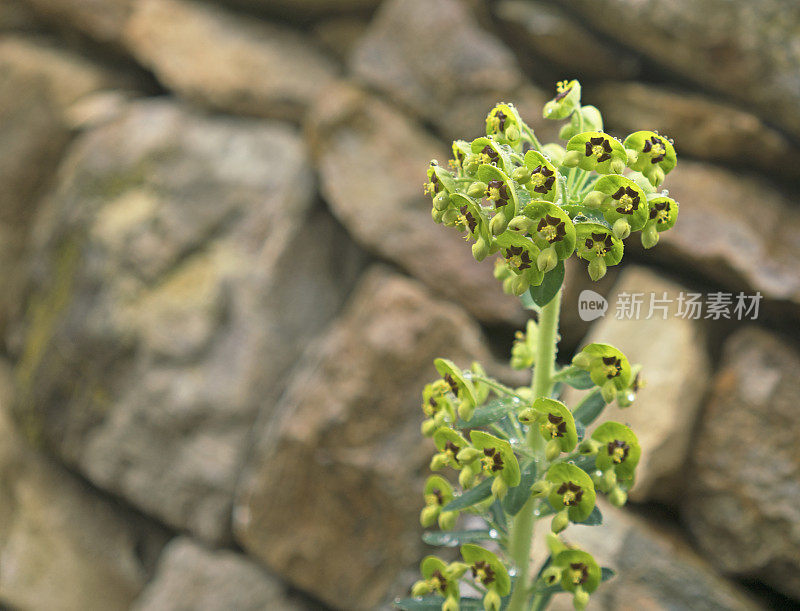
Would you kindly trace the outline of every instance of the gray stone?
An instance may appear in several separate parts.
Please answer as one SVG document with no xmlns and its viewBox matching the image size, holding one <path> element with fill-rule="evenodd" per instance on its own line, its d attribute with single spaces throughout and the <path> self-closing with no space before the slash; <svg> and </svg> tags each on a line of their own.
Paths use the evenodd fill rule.
<svg viewBox="0 0 800 611">
<path fill-rule="evenodd" d="M 119 120 L 87 133 L 74 146 L 61 168 L 59 183 L 37 223 L 32 293 L 18 372 L 21 389 L 16 412 L 29 437 L 39 440 L 94 482 L 175 527 L 215 542 L 227 538 L 234 484 L 246 451 L 249 432 L 258 411 L 269 411 L 282 388 L 281 380 L 305 344 L 336 314 L 361 267 L 362 258 L 327 214 L 310 211 L 314 200 L 313 183 L 304 148 L 295 131 L 285 125 L 254 120 L 201 116 L 168 101 L 134 103 Z"/>
<path fill-rule="evenodd" d="M 552 139 L 554 124 L 541 118 L 541 108 L 548 96 L 526 82 L 511 51 L 497 38 L 482 28 L 466 2 L 459 0 L 389 0 L 381 6 L 351 58 L 350 66 L 356 78 L 387 95 L 390 99 L 433 124 L 438 132 L 449 138 L 472 138 L 485 133 L 485 116 L 498 101 L 510 101 L 520 107 L 524 119 L 536 129 L 542 127 L 544 140 Z M 490 20 L 489 16 L 480 16 L 487 26 Z"/>
<path fill-rule="evenodd" d="M 679 532 L 633 516 L 600 500 L 599 504 L 603 515 L 603 525 L 594 527 L 573 525 L 563 535 L 565 540 L 590 552 L 601 566 L 613 568 L 617 573 L 612 580 L 602 584 L 590 598 L 589 611 L 615 609 L 693 611 L 701 609 L 709 611 L 754 611 L 760 607 L 739 588 L 720 577 L 709 564 L 692 551 Z M 565 611 L 573 609 L 570 595 L 561 594 L 555 596 L 549 608 L 555 611 Z M 543 552 L 545 548 L 540 535 L 534 543 L 535 555 L 539 565 L 544 559 Z"/>
<path fill-rule="evenodd" d="M 8 362 L 2 361 L 0 366 L 0 516 L 0 606 L 18 609 L 57 609 L 63 611 L 109 611 L 126 609 L 147 580 L 166 537 L 160 529 L 99 495 L 61 466 L 37 454 L 21 441 L 8 416 L 13 391 Z"/>
<path fill-rule="evenodd" d="M 581 346 L 591 342 L 609 343 L 620 349 L 633 364 L 642 364 L 642 377 L 646 384 L 640 391 L 633 406 L 622 409 L 615 404 L 606 408 L 598 422 L 610 420 L 626 423 L 635 431 L 642 448 L 642 456 L 636 474 L 636 483 L 630 493 L 630 498 L 635 501 L 656 500 L 671 505 L 680 500 L 676 495 L 683 487 L 684 467 L 691 448 L 693 429 L 707 388 L 710 365 L 706 351 L 702 322 L 677 317 L 677 297 L 685 288 L 644 268 L 628 265 L 622 272 L 609 299 L 609 311 L 593 327 Z M 638 319 L 617 318 L 617 304 L 624 302 L 623 294 L 641 294 L 643 303 Z M 666 318 L 659 309 L 648 319 L 651 295 L 658 299 L 665 298 L 672 300 Z M 569 389 L 565 397 L 566 404 L 573 408 L 583 392 Z"/>
<path fill-rule="evenodd" d="M 603 40 L 574 19 L 555 4 L 538 1 L 522 0 L 501 0 L 494 10 L 501 23 L 503 33 L 520 47 L 533 56 L 529 61 L 541 72 L 559 71 L 559 77 L 582 77 L 585 73 L 590 79 L 613 78 L 635 78 L 641 70 L 639 59 Z"/>
<path fill-rule="evenodd" d="M 395 596 L 407 586 L 393 585 L 404 568 L 418 563 L 422 555 L 418 517 L 423 470 L 431 455 L 431 443 L 420 435 L 422 416 L 418 400 L 424 384 L 437 377 L 431 360 L 445 355 L 464 368 L 474 359 L 486 363 L 488 356 L 477 325 L 458 306 L 435 299 L 423 286 L 413 280 L 377 269 L 365 276 L 343 315 L 320 342 L 312 345 L 293 373 L 278 410 L 257 429 L 258 450 L 241 483 L 235 514 L 235 536 L 247 551 L 297 587 L 340 609 L 372 609 L 388 596 Z"/>
<path fill-rule="evenodd" d="M 368 13 L 380 4 L 381 0 L 270 0 L 266 2 L 262 0 L 220 0 L 224 3 L 258 13 L 276 17 L 282 20 L 291 21 L 300 21 L 304 22 L 311 18 L 323 17 L 332 15 Z"/>
<path fill-rule="evenodd" d="M 22 0 L 44 21 L 58 28 L 71 28 L 84 34 L 101 43 L 115 45 L 119 44 L 125 22 L 136 0 Z"/>
<path fill-rule="evenodd" d="M 752 294 L 759 290 L 766 299 L 788 306 L 796 317 L 800 309 L 800 279 L 796 264 L 800 254 L 800 215 L 792 200 L 768 181 L 701 163 L 680 161 L 678 166 L 667 178 L 664 185 L 680 204 L 680 212 L 675 227 L 661 235 L 661 239 L 652 256 L 664 259 L 679 267 L 685 266 L 704 275 L 718 285 L 735 290 L 745 290 Z"/>
<path fill-rule="evenodd" d="M 794 177 L 800 175 L 800 151 L 784 134 L 749 112 L 705 95 L 648 84 L 629 82 L 613 82 L 590 88 L 585 97 L 601 109 L 607 126 L 623 137 L 636 130 L 653 129 L 674 139 L 678 154 L 728 165 L 775 174 L 783 174 Z"/>
<path fill-rule="evenodd" d="M 205 548 L 187 537 L 178 537 L 169 543 L 160 557 L 156 575 L 131 607 L 131 611 L 261 611 L 265 610 L 300 611 L 306 607 L 289 599 L 283 586 L 274 578 L 240 554 L 226 550 L 214 551 Z"/>
<path fill-rule="evenodd" d="M 135 8 L 125 27 L 125 44 L 140 62 L 151 69 L 163 84 L 185 98 L 210 107 L 234 113 L 263 117 L 299 120 L 308 105 L 332 79 L 335 71 L 333 64 L 298 34 L 287 28 L 242 17 L 211 5 L 183 0 L 141 0 L 135 4 Z"/>
<path fill-rule="evenodd" d="M 581 294 L 586 290 L 592 291 L 608 299 L 620 272 L 620 266 L 609 267 L 605 276 L 598 281 L 592 281 L 588 274 L 587 264 L 576 257 L 571 257 L 565 261 L 565 275 L 562 287 L 562 302 L 559 320 L 559 333 L 561 338 L 559 342 L 559 351 L 573 351 L 577 349 L 581 340 L 587 335 L 593 321 L 585 321 L 580 317 L 579 302 Z"/>
<path fill-rule="evenodd" d="M 800 446 L 797 442 L 800 419 L 796 400 L 800 392 L 800 353 L 795 345 L 772 333 L 750 327 L 733 335 L 724 345 L 721 367 L 714 379 L 713 390 L 694 441 L 688 491 L 684 499 L 684 517 L 705 555 L 722 570 L 738 577 L 759 579 L 787 595 L 800 600 Z"/>
<path fill-rule="evenodd" d="M 493 278 L 491 262 L 478 263 L 472 257 L 470 248 L 456 232 L 437 225 L 430 218 L 430 198 L 423 195 L 422 188 L 428 163 L 435 157 L 445 164 L 451 153 L 416 124 L 382 101 L 348 85 L 338 85 L 324 94 L 309 115 L 307 131 L 320 175 L 322 193 L 334 213 L 360 243 L 374 252 L 395 262 L 440 294 L 460 303 L 481 320 L 492 323 L 505 322 L 520 324 L 525 319 L 517 299 L 503 294 L 499 283 Z"/>
<path fill-rule="evenodd" d="M 668 2 L 657 0 L 567 0 L 564 4 L 575 10 L 594 27 L 628 47 L 634 49 L 653 61 L 707 89 L 716 90 L 754 109 L 764 118 L 800 135 L 800 114 L 796 110 L 800 100 L 800 48 L 797 44 L 797 24 L 800 19 L 800 4 L 778 0 L 763 0 L 756 2 L 721 0 L 675 0 Z"/>
<path fill-rule="evenodd" d="M 118 85 L 122 81 L 88 60 L 67 51 L 54 49 L 44 39 L 9 35 L 0 39 L 0 184 L 4 185 L 0 193 L 0 266 L 4 270 L 0 277 L 0 334 L 4 333 L 7 322 L 19 307 L 24 277 L 21 263 L 31 222 L 43 189 L 50 181 L 60 158 L 71 136 L 67 116 L 72 105 L 91 93 Z"/>
</svg>

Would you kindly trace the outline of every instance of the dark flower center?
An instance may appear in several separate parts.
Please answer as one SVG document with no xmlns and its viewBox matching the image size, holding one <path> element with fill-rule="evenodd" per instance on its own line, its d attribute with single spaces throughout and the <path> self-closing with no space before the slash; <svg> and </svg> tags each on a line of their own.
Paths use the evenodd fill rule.
<svg viewBox="0 0 800 611">
<path fill-rule="evenodd" d="M 443 376 L 444 381 L 449 385 L 450 389 L 454 395 L 458 396 L 459 388 L 458 384 L 451 374 L 448 373 Z"/>
<path fill-rule="evenodd" d="M 445 453 L 451 455 L 454 459 L 460 450 L 460 447 L 451 441 L 449 440 L 445 442 L 444 451 Z"/>
<path fill-rule="evenodd" d="M 436 587 L 440 593 L 444 595 L 447 589 L 448 584 L 447 580 L 441 572 L 441 571 L 437 569 L 432 573 L 432 577 L 437 583 Z"/>
<path fill-rule="evenodd" d="M 620 187 L 612 196 L 613 199 L 618 201 L 619 205 L 615 210 L 621 214 L 631 214 L 638 209 L 640 201 L 640 197 L 634 189 L 630 187 Z"/>
<path fill-rule="evenodd" d="M 532 169 L 530 182 L 535 192 L 543 194 L 547 193 L 552 187 L 555 181 L 555 173 L 544 165 L 540 165 L 533 170 Z"/>
<path fill-rule="evenodd" d="M 503 111 L 498 109 L 494 112 L 490 122 L 494 131 L 497 132 L 502 132 L 505 130 L 505 126 L 507 115 Z"/>
<path fill-rule="evenodd" d="M 589 138 L 585 145 L 585 155 L 589 157 L 595 156 L 598 163 L 603 162 L 611 158 L 612 147 L 609 140 L 601 136 Z"/>
<path fill-rule="evenodd" d="M 649 217 L 651 219 L 657 219 L 657 223 L 660 224 L 669 221 L 670 205 L 668 201 L 664 201 L 655 203 L 651 209 Z"/>
<path fill-rule="evenodd" d="M 570 581 L 575 585 L 580 585 L 584 583 L 588 580 L 589 574 L 588 567 L 583 563 L 572 563 L 568 566 L 570 571 L 569 576 Z"/>
<path fill-rule="evenodd" d="M 441 506 L 444 502 L 443 495 L 440 489 L 436 488 L 438 489 L 433 489 L 431 493 L 436 499 L 437 504 Z"/>
<path fill-rule="evenodd" d="M 618 377 L 621 373 L 621 361 L 618 357 L 610 356 L 608 357 L 602 357 L 602 361 L 608 370 L 605 376 L 609 379 L 613 379 L 614 377 Z"/>
<path fill-rule="evenodd" d="M 474 233 L 477 225 L 477 221 L 470 211 L 466 205 L 464 205 L 459 209 L 460 215 L 457 220 L 458 224 L 462 225 L 466 225 L 471 233 Z"/>
<path fill-rule="evenodd" d="M 504 465 L 501 454 L 496 448 L 486 448 L 483 450 L 484 456 L 482 462 L 485 469 L 493 473 L 502 470 Z"/>
<path fill-rule="evenodd" d="M 611 455 L 612 461 L 616 464 L 620 464 L 625 461 L 629 454 L 630 446 L 622 440 L 613 440 L 607 444 L 607 450 L 610 457 Z"/>
<path fill-rule="evenodd" d="M 644 141 L 643 152 L 651 155 L 651 163 L 655 164 L 661 161 L 665 158 L 666 151 L 666 147 L 662 140 L 656 136 L 654 136 Z"/>
<path fill-rule="evenodd" d="M 610 234 L 596 233 L 591 233 L 590 237 L 587 237 L 584 243 L 586 250 L 593 250 L 598 257 L 604 255 L 612 249 L 613 245 L 613 241 Z"/>
<path fill-rule="evenodd" d="M 506 249 L 505 254 L 505 258 L 508 264 L 520 271 L 530 268 L 532 261 L 527 250 L 520 246 L 513 246 Z"/>
<path fill-rule="evenodd" d="M 545 425 L 545 427 L 553 438 L 564 436 L 567 428 L 566 423 L 562 417 L 555 414 L 549 413 L 547 417 L 548 422 Z"/>
<path fill-rule="evenodd" d="M 485 195 L 489 199 L 495 202 L 495 208 L 500 208 L 508 204 L 509 193 L 507 185 L 502 180 L 492 180 L 488 183 Z"/>
<path fill-rule="evenodd" d="M 566 236 L 565 224 L 560 218 L 553 216 L 547 215 L 538 222 L 537 230 L 543 239 L 550 243 L 562 240 Z"/>
<path fill-rule="evenodd" d="M 485 587 L 495 581 L 495 570 L 485 561 L 481 560 L 473 564 L 471 568 L 473 578 L 478 579 Z"/>
<path fill-rule="evenodd" d="M 562 501 L 565 506 L 574 506 L 579 504 L 583 495 L 583 491 L 581 487 L 570 481 L 566 481 L 557 489 L 557 493 L 562 496 Z"/>
<path fill-rule="evenodd" d="M 485 145 L 481 152 L 481 153 L 488 162 L 496 165 L 499 160 L 499 156 L 497 152 L 489 145 Z"/>
</svg>

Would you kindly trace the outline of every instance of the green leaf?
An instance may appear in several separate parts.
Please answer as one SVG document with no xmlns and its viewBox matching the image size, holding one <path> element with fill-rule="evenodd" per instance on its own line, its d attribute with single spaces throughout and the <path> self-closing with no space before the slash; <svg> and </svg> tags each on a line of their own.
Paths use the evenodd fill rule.
<svg viewBox="0 0 800 611">
<path fill-rule="evenodd" d="M 527 291 L 520 296 L 520 300 L 522 305 L 525 309 L 532 310 L 538 312 L 540 311 L 540 307 L 534 302 L 530 294 L 530 291 Z"/>
<path fill-rule="evenodd" d="M 541 307 L 545 306 L 553 299 L 563 283 L 565 270 L 563 260 L 559 260 L 555 268 L 545 274 L 541 283 L 537 286 L 533 286 L 529 289 L 530 295 L 534 303 Z"/>
<path fill-rule="evenodd" d="M 602 524 L 603 518 L 602 514 L 599 508 L 595 505 L 590 515 L 586 519 L 575 523 L 589 526 L 593 526 Z"/>
<path fill-rule="evenodd" d="M 606 405 L 605 401 L 598 389 L 587 396 L 583 402 L 573 413 L 575 420 L 581 423 L 585 426 L 592 424 L 601 413 Z"/>
<path fill-rule="evenodd" d="M 507 517 L 500 500 L 496 499 L 489 508 L 489 513 L 494 523 L 493 526 L 500 529 L 505 533 L 507 533 L 508 529 Z"/>
<path fill-rule="evenodd" d="M 537 476 L 537 467 L 535 459 L 526 464 L 521 473 L 521 480 L 519 485 L 509 490 L 506 496 L 503 500 L 503 506 L 505 510 L 509 515 L 514 516 L 519 512 L 530 497 L 531 493 L 531 487 L 536 480 Z"/>
<path fill-rule="evenodd" d="M 454 425 L 456 428 L 465 429 L 478 428 L 501 420 L 507 415 L 514 411 L 520 404 L 506 398 L 499 398 L 489 402 L 485 405 L 476 409 L 472 417 L 469 421 L 465 421 L 459 418 Z"/>
<path fill-rule="evenodd" d="M 470 543 L 498 539 L 497 531 L 492 530 L 466 530 L 462 531 L 429 531 L 422 534 L 422 541 L 429 545 L 447 547 L 457 547 L 464 543 Z"/>
<path fill-rule="evenodd" d="M 569 366 L 556 374 L 553 380 L 562 382 L 578 390 L 586 390 L 593 387 L 595 385 L 587 371 L 574 366 Z"/>
<path fill-rule="evenodd" d="M 420 598 L 409 598 L 397 600 L 393 603 L 400 609 L 406 611 L 440 611 L 444 598 L 436 596 L 428 596 Z M 481 599 L 467 598 L 462 597 L 459 602 L 460 611 L 482 611 L 484 607 Z"/>
<path fill-rule="evenodd" d="M 472 506 L 482 501 L 491 496 L 491 492 L 492 478 L 488 478 L 473 488 L 468 490 L 443 507 L 442 511 L 462 510 Z"/>
</svg>

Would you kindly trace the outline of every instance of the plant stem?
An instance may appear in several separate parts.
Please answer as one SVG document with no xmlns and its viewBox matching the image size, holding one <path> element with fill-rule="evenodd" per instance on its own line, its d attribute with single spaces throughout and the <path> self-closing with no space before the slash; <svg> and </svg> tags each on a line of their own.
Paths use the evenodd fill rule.
<svg viewBox="0 0 800 611">
<path fill-rule="evenodd" d="M 534 528 L 534 512 L 536 500 L 530 497 L 511 523 L 509 551 L 515 563 L 517 571 L 517 578 L 507 611 L 524 611 L 529 591 L 529 571 L 531 547 Z M 533 374 L 532 389 L 534 397 L 548 397 L 551 390 L 555 359 L 561 298 L 561 289 L 552 300 L 542 308 L 538 323 L 538 329 L 535 364 Z M 532 449 L 539 465 L 543 463 L 544 445 L 541 437 L 535 427 L 531 427 L 528 433 L 527 443 Z"/>
</svg>

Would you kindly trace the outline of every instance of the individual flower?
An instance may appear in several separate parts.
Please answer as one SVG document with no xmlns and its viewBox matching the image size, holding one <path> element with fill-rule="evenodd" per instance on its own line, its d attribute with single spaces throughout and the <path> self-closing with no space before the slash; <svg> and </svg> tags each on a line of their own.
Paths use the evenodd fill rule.
<svg viewBox="0 0 800 611">
<path fill-rule="evenodd" d="M 515 337 L 512 347 L 510 364 L 512 368 L 518 370 L 527 369 L 533 366 L 535 358 L 536 339 L 538 332 L 536 321 L 530 318 L 527 323 L 525 332 L 517 331 Z"/>
<path fill-rule="evenodd" d="M 609 403 L 615 397 L 617 392 L 628 388 L 632 380 L 632 370 L 628 360 L 623 353 L 614 347 L 603 343 L 591 343 L 584 347 L 581 351 L 573 360 L 573 364 L 587 371 L 595 385 L 600 386 L 604 397 Z"/>
<path fill-rule="evenodd" d="M 455 140 L 452 144 L 453 159 L 450 162 L 451 167 L 457 172 L 459 177 L 464 177 L 464 164 L 466 157 L 472 153 L 470 142 L 463 140 Z"/>
<path fill-rule="evenodd" d="M 450 398 L 451 387 L 445 380 L 439 379 L 425 386 L 423 390 L 422 399 L 422 409 L 427 419 L 422 424 L 423 435 L 431 436 L 436 429 L 446 423 L 455 421 L 455 408 L 453 402 Z"/>
<path fill-rule="evenodd" d="M 567 463 L 556 463 L 549 468 L 545 478 L 550 485 L 548 500 L 551 506 L 558 512 L 566 511 L 568 519 L 574 522 L 580 522 L 589 517 L 595 505 L 596 494 L 591 477 L 575 465 Z"/>
<path fill-rule="evenodd" d="M 457 470 L 462 468 L 466 463 L 462 463 L 458 457 L 459 453 L 470 445 L 466 439 L 454 430 L 446 426 L 442 426 L 433 433 L 433 440 L 438 452 L 432 458 L 430 465 L 431 470 L 437 471 L 447 466 Z"/>
<path fill-rule="evenodd" d="M 541 397 L 535 400 L 532 407 L 524 410 L 520 413 L 519 418 L 523 423 L 532 424 L 538 427 L 541 437 L 548 442 L 547 450 L 548 460 L 553 460 L 558 454 L 571 452 L 577 444 L 577 433 L 573 415 L 565 405 L 557 400 Z"/>
<path fill-rule="evenodd" d="M 559 132 L 559 138 L 567 141 L 575 135 L 584 131 L 603 131 L 603 120 L 600 111 L 595 106 L 589 105 L 579 107 L 579 111 L 572 114 L 570 118 L 570 122 L 564 125 Z"/>
<path fill-rule="evenodd" d="M 511 580 L 507 569 L 494 553 L 475 544 L 463 544 L 460 549 L 463 560 L 468 565 L 468 569 L 476 583 L 487 591 L 484 597 L 484 609 L 488 611 L 499 611 L 501 604 L 501 598 L 509 594 L 511 590 Z"/>
<path fill-rule="evenodd" d="M 476 171 L 478 166 L 483 165 L 490 165 L 496 167 L 503 172 L 510 173 L 513 169 L 513 165 L 510 158 L 511 150 L 508 146 L 500 143 L 492 137 L 478 137 L 470 143 L 470 149 L 472 153 L 472 158 L 468 161 L 477 162 Z"/>
<path fill-rule="evenodd" d="M 676 201 L 666 196 L 657 196 L 650 200 L 649 220 L 654 222 L 658 232 L 667 230 L 673 227 L 677 219 L 679 205 Z"/>
<path fill-rule="evenodd" d="M 512 232 L 508 231 L 498 236 L 496 241 L 501 255 L 505 261 L 506 265 L 516 276 L 512 283 L 512 289 L 515 294 L 520 295 L 526 291 L 531 286 L 537 286 L 542 283 L 543 273 L 538 269 L 537 262 L 540 251 L 531 239 Z"/>
<path fill-rule="evenodd" d="M 512 104 L 498 103 L 488 114 L 486 120 L 486 132 L 487 136 L 492 136 L 499 142 L 513 146 L 519 142 L 521 137 L 521 126 L 522 122 L 516 109 Z"/>
<path fill-rule="evenodd" d="M 637 231 L 643 228 L 647 222 L 649 214 L 649 208 L 645 192 L 633 181 L 625 177 L 617 175 L 607 175 L 600 178 L 595 184 L 592 191 L 584 198 L 583 205 L 591 208 L 598 207 L 602 213 L 605 220 L 613 226 L 612 231 L 616 237 L 623 239 L 633 231 Z"/>
<path fill-rule="evenodd" d="M 412 596 L 419 596 L 434 593 L 445 598 L 445 602 L 442 606 L 442 611 L 457 611 L 459 607 L 460 594 L 459 583 L 460 575 L 453 565 L 457 563 L 447 564 L 437 556 L 427 556 L 421 562 L 420 569 L 423 579 L 415 583 L 412 587 Z"/>
<path fill-rule="evenodd" d="M 420 516 L 420 522 L 423 527 L 427 528 L 437 521 L 442 530 L 452 530 L 459 513 L 458 511 L 442 511 L 443 507 L 453 500 L 454 496 L 453 489 L 450 483 L 442 477 L 438 475 L 433 475 L 428 478 L 424 490 L 424 496 L 425 506 L 422 510 Z"/>
<path fill-rule="evenodd" d="M 439 373 L 450 387 L 452 394 L 456 397 L 458 414 L 465 420 L 469 420 L 477 404 L 477 400 L 474 388 L 470 381 L 466 378 L 458 367 L 451 361 L 439 358 L 434 361 L 434 365 Z"/>
<path fill-rule="evenodd" d="M 537 199 L 552 201 L 556 200 L 558 188 L 558 174 L 556 168 L 550 160 L 537 151 L 530 150 L 526 153 L 524 159 L 525 166 L 530 172 L 530 176 L 525 185 L 528 190 L 535 194 Z"/>
<path fill-rule="evenodd" d="M 578 167 L 587 171 L 595 171 L 601 174 L 621 174 L 624 169 L 627 157 L 624 147 L 619 141 L 605 133 L 597 131 L 589 131 L 574 135 L 567 144 L 567 152 L 562 162 L 567 167 Z"/>
<path fill-rule="evenodd" d="M 589 262 L 589 273 L 592 280 L 598 280 L 605 275 L 607 266 L 619 264 L 623 255 L 623 242 L 615 237 L 607 227 L 598 223 L 590 222 L 577 222 L 577 217 L 575 221 L 576 237 L 576 250 L 578 257 Z"/>
<path fill-rule="evenodd" d="M 638 131 L 629 135 L 625 140 L 624 145 L 628 152 L 628 164 L 630 168 L 643 174 L 654 186 L 658 186 L 663 182 L 665 175 L 671 171 L 677 164 L 677 156 L 672 141 L 664 136 L 652 131 Z"/>
<path fill-rule="evenodd" d="M 602 580 L 602 570 L 590 553 L 578 549 L 568 549 L 553 557 L 552 564 L 553 568 L 560 571 L 560 585 L 565 591 L 573 593 L 573 602 L 576 609 L 580 610 L 584 609 L 588 601 L 588 596 L 598 588 Z"/>
<path fill-rule="evenodd" d="M 633 481 L 635 469 L 640 459 L 641 453 L 641 448 L 634 432 L 628 427 L 618 422 L 608 421 L 600 425 L 591 435 L 591 439 L 600 444 L 595 461 L 596 467 L 603 472 L 613 468 L 619 481 Z"/>
<path fill-rule="evenodd" d="M 476 456 L 484 476 L 494 478 L 492 489 L 493 495 L 497 498 L 502 498 L 509 489 L 519 485 L 521 478 L 519 464 L 509 442 L 500 439 L 488 433 L 478 430 L 473 430 L 470 434 L 470 439 L 474 448 L 478 449 L 481 454 Z"/>
<path fill-rule="evenodd" d="M 580 83 L 576 80 L 572 80 L 568 81 L 564 80 L 557 83 L 556 88 L 556 96 L 551 100 L 546 103 L 543 109 L 543 117 L 547 119 L 559 120 L 564 119 L 570 116 L 580 104 L 581 92 L 581 88 Z"/>
<path fill-rule="evenodd" d="M 574 251 L 576 243 L 576 232 L 572 221 L 567 213 L 561 208 L 553 203 L 542 201 L 533 201 L 526 205 L 522 212 L 509 223 L 509 229 L 529 234 L 532 242 L 543 254 L 548 255 L 548 251 L 552 252 L 551 261 L 566 260 Z M 550 270 L 540 264 L 539 269 L 544 272 Z M 540 253 L 538 263 L 544 257 Z"/>
</svg>

